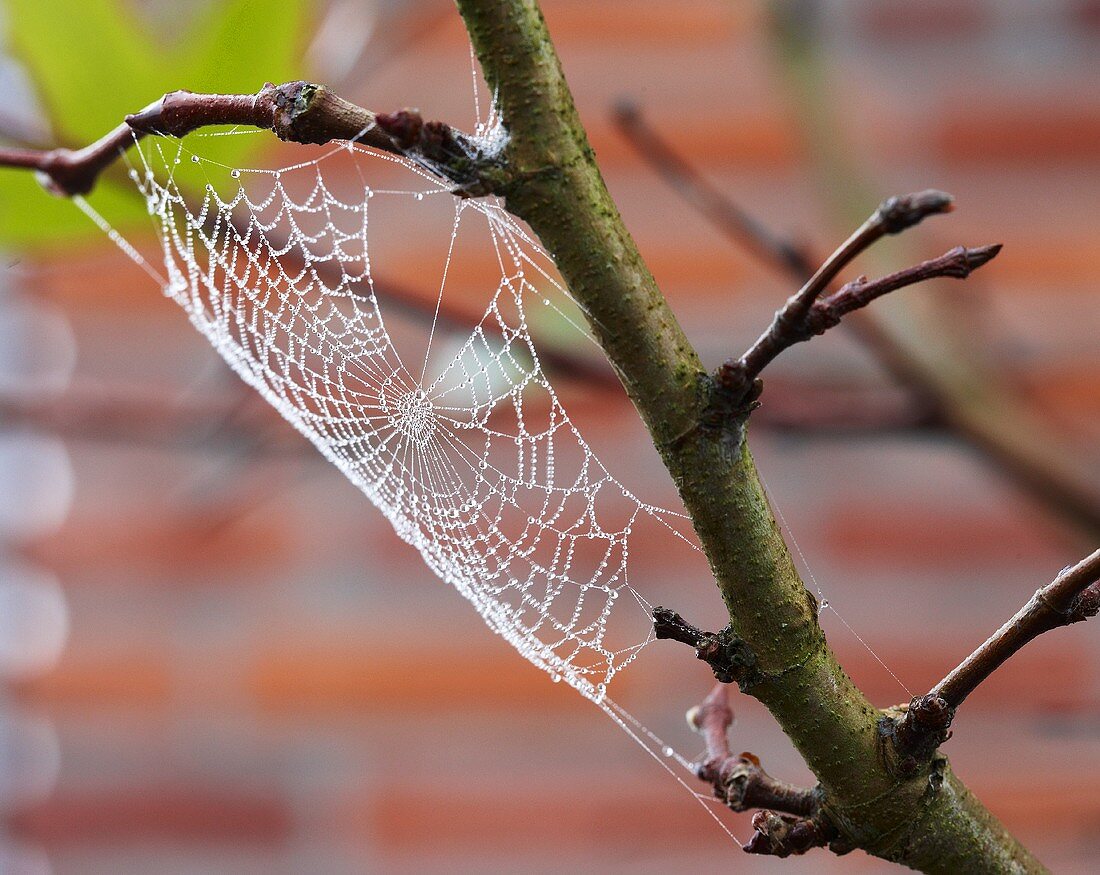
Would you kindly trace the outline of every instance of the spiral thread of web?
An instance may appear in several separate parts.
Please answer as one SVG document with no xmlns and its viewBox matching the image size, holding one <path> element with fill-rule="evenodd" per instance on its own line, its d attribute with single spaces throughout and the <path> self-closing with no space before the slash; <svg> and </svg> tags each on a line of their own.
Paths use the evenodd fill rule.
<svg viewBox="0 0 1100 875">
<path fill-rule="evenodd" d="M 158 144 L 140 150 L 142 172 L 132 171 L 160 234 L 167 277 L 165 290 L 240 377 L 259 392 L 381 509 L 400 537 L 417 549 L 430 569 L 472 603 L 491 629 L 509 641 L 525 658 L 598 702 L 614 674 L 630 663 L 652 639 L 646 601 L 629 585 L 628 564 L 631 527 L 640 515 L 658 519 L 667 512 L 641 502 L 611 477 L 571 422 L 540 364 L 524 309 L 531 300 L 543 303 L 548 275 L 539 264 L 538 249 L 497 203 L 485 201 L 456 201 L 452 248 L 462 223 L 483 222 L 491 236 L 500 273 L 495 287 L 487 287 L 481 320 L 445 352 L 432 347 L 438 317 L 428 331 L 423 363 L 398 350 L 388 329 L 386 295 L 375 287 L 370 241 L 371 200 L 380 196 L 422 201 L 433 194 L 452 198 L 443 189 L 379 190 L 368 184 L 370 163 L 389 159 L 348 144 L 339 151 L 359 164 L 359 198 L 337 198 L 324 179 L 325 158 L 277 171 L 232 171 L 229 192 L 208 183 L 198 196 L 184 192 L 174 177 L 183 149 Z M 602 510 L 610 497 L 621 506 L 613 524 Z M 411 165 L 418 184 L 430 177 Z"/>
</svg>

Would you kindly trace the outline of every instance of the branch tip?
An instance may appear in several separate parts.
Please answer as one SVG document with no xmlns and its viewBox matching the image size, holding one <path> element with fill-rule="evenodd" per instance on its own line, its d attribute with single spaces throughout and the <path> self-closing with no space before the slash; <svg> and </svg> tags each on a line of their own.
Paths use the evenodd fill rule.
<svg viewBox="0 0 1100 875">
<path fill-rule="evenodd" d="M 716 633 L 706 632 L 694 626 L 673 610 L 657 606 L 652 613 L 655 638 L 675 640 L 695 648 L 697 658 L 707 663 L 720 683 L 725 684 L 736 682 L 746 688 L 757 681 L 755 653 L 728 626 Z"/>
<path fill-rule="evenodd" d="M 148 134 L 158 133 L 156 126 L 163 113 L 164 96 L 135 113 L 124 115 L 124 122 L 137 133 Z"/>
<path fill-rule="evenodd" d="M 884 738 L 891 742 L 902 772 L 910 772 L 931 759 L 939 745 L 946 741 L 957 710 L 969 695 L 1009 658 L 1036 637 L 1048 631 L 1088 619 L 1100 612 L 1100 548 L 1075 565 L 1066 568 L 1049 584 L 1039 589 L 1018 612 L 925 695 L 914 698 L 903 714 L 883 717 L 880 727 Z"/>
<path fill-rule="evenodd" d="M 794 855 L 801 855 L 814 848 L 827 846 L 837 834 L 837 830 L 819 817 L 803 818 L 776 811 L 763 810 L 755 812 L 752 819 L 753 835 L 743 846 L 744 853 L 775 856 L 782 858 Z"/>
<path fill-rule="evenodd" d="M 884 234 L 897 234 L 918 224 L 929 216 L 951 212 L 954 208 L 954 199 L 950 194 L 933 189 L 901 196 L 890 197 L 882 202 L 873 215 L 872 222 L 880 223 Z"/>
<path fill-rule="evenodd" d="M 1002 243 L 996 243 L 964 250 L 965 255 L 968 267 L 968 273 L 985 265 L 999 255 L 1003 247 Z"/>
</svg>

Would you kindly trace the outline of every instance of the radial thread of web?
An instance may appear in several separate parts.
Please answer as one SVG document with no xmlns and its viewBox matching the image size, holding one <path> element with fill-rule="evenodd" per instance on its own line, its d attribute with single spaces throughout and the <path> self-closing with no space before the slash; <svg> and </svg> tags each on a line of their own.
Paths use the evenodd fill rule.
<svg viewBox="0 0 1100 875">
<path fill-rule="evenodd" d="M 574 425 L 542 368 L 526 315 L 530 302 L 552 306 L 545 289 L 567 294 L 553 279 L 541 251 L 502 208 L 490 200 L 456 200 L 450 243 L 452 252 L 460 229 L 477 222 L 490 237 L 500 278 L 484 290 L 484 311 L 459 343 L 440 349 L 438 324 L 451 252 L 437 281 L 439 301 L 420 359 L 397 347 L 390 334 L 386 296 L 375 287 L 370 215 L 379 199 L 403 198 L 410 204 L 449 195 L 429 173 L 406 163 L 412 186 L 405 191 L 371 187 L 370 164 L 403 163 L 348 143 L 313 161 L 276 171 L 239 171 L 204 165 L 203 172 L 231 177 L 233 187 L 208 183 L 195 195 L 177 181 L 181 160 L 204 164 L 175 141 L 156 140 L 142 146 L 132 171 L 163 241 L 166 294 L 178 302 L 229 365 L 370 498 L 434 573 L 469 600 L 492 630 L 505 638 L 528 660 L 598 703 L 610 682 L 653 639 L 647 601 L 630 586 L 628 564 L 632 527 L 641 516 L 660 521 L 678 515 L 642 502 L 610 475 Z M 334 155 L 355 162 L 361 185 L 358 198 L 336 197 L 321 172 Z M 621 506 L 612 523 L 601 510 L 611 497 Z"/>
</svg>

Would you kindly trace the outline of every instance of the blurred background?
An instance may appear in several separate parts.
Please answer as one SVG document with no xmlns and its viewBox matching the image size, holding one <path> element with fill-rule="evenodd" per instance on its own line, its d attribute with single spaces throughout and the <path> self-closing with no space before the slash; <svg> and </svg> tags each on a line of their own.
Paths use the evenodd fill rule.
<svg viewBox="0 0 1100 875">
<path fill-rule="evenodd" d="M 0 873 L 666 872 L 704 866 L 751 872 L 886 872 L 892 868 L 859 854 L 776 860 L 745 857 L 676 783 L 598 711 L 494 639 L 468 604 L 434 578 L 365 498 L 235 378 L 169 299 L 70 204 L 47 198 L 27 173 L 0 171 Z M 961 244 L 1005 243 L 1001 257 L 969 281 L 906 290 L 876 309 L 878 344 L 843 328 L 787 354 L 773 367 L 751 439 L 760 467 L 825 596 L 838 611 L 822 619 L 843 664 L 880 707 L 927 689 L 1060 570 L 1095 548 L 1100 530 L 1096 440 L 1100 432 L 1100 242 L 1100 4 L 1094 0 L 840 0 L 786 3 L 545 0 L 544 11 L 612 193 L 686 330 L 713 366 L 751 342 L 796 281 L 743 246 L 698 186 L 705 183 L 808 252 L 827 253 L 885 196 L 933 186 L 954 193 L 959 209 L 880 249 L 856 269 L 881 274 Z M 311 77 L 378 111 L 410 105 L 462 127 L 474 124 L 468 42 L 449 1 L 219 2 L 3 0 L 0 133 L 7 145 L 86 144 L 168 89 L 255 91 L 263 82 Z M 1044 635 L 1000 671 L 968 701 L 945 752 L 969 786 L 1056 872 L 1091 872 L 1100 849 L 1100 636 L 1086 625 Z M 558 380 L 567 409 L 614 474 L 647 501 L 675 507 L 673 490 L 630 405 L 585 344 L 567 350 L 585 368 Z M 680 645 L 657 643 L 611 694 L 685 753 L 699 748 L 681 717 L 710 687 L 708 670 Z M 723 621 L 703 565 L 687 570 L 656 546 L 633 557 L 651 583 L 644 591 L 711 629 Z M 734 748 L 753 750 L 776 777 L 808 782 L 809 774 L 772 719 L 752 700 L 735 695 Z M 92 200 L 143 251 L 155 253 L 140 198 L 110 176 Z M 275 166 L 295 153 L 260 135 L 214 145 L 227 163 Z M 456 285 L 450 294 L 476 308 L 484 289 Z M 730 815 L 724 821 L 744 841 L 749 818 Z"/>
</svg>

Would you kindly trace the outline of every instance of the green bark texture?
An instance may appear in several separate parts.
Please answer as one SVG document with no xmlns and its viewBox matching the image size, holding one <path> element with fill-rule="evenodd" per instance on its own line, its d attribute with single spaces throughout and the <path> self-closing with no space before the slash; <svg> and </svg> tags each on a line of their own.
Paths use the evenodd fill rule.
<svg viewBox="0 0 1100 875">
<path fill-rule="evenodd" d="M 527 222 L 548 249 L 645 423 L 682 496 L 726 604 L 733 630 L 755 655 L 755 668 L 743 686 L 769 708 L 822 783 L 828 812 L 847 842 L 880 857 L 931 873 L 1044 872 L 1039 864 L 963 786 L 941 756 L 914 777 L 901 780 L 890 768 L 877 730 L 880 714 L 846 675 L 828 646 L 818 621 L 816 602 L 800 580 L 767 501 L 740 423 L 732 420 L 719 427 L 700 426 L 715 387 L 643 261 L 604 184 L 536 0 L 457 0 L 490 88 L 496 95 L 510 134 L 504 174 L 493 186 L 513 213 Z"/>
</svg>

